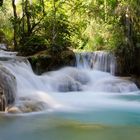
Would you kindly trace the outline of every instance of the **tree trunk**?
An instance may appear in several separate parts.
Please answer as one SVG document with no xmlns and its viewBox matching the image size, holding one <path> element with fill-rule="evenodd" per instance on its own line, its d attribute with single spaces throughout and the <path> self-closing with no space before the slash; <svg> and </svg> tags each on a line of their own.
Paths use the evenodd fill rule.
<svg viewBox="0 0 140 140">
<path fill-rule="evenodd" d="M 53 18 L 53 23 L 52 36 L 52 44 L 55 44 L 56 32 L 56 9 L 55 0 L 53 0 L 53 16 L 54 20 Z"/>
<path fill-rule="evenodd" d="M 41 3 L 43 15 L 45 15 L 45 7 L 44 0 L 40 0 L 40 5 Z"/>
<path fill-rule="evenodd" d="M 105 17 L 104 15 L 105 21 L 106 23 L 107 19 L 107 0 L 104 0 L 104 11 Z"/>
<path fill-rule="evenodd" d="M 25 26 L 25 11 L 24 0 L 22 0 L 22 33 L 24 36 L 25 30 L 24 31 Z"/>
<path fill-rule="evenodd" d="M 14 31 L 14 46 L 16 50 L 17 48 L 17 14 L 16 9 L 15 0 L 12 0 L 13 13 L 14 17 L 14 21 L 13 25 Z"/>
<path fill-rule="evenodd" d="M 27 0 L 25 2 L 25 13 L 27 20 L 27 36 L 30 36 L 31 32 L 31 26 L 30 19 L 29 6 L 29 1 Z"/>
</svg>

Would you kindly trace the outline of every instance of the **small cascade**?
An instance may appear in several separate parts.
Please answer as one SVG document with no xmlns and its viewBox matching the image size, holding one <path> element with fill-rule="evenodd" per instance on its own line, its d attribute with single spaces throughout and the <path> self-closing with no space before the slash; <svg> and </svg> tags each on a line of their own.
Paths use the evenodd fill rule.
<svg viewBox="0 0 140 140">
<path fill-rule="evenodd" d="M 18 52 L 10 52 L 2 50 L 0 50 L 0 58 L 4 57 L 7 58 L 15 57 L 17 53 Z"/>
<path fill-rule="evenodd" d="M 30 64 L 26 58 L 18 56 L 13 52 L 8 52 L 2 51 L 0 55 L 0 72 L 3 71 L 3 73 L 9 73 L 13 75 L 8 78 L 9 74 L 3 77 L 7 80 L 2 80 L 5 86 L 9 85 L 10 89 L 12 89 L 12 97 L 9 89 L 7 89 L 7 98 L 13 103 L 12 99 L 14 98 L 15 102 L 13 106 L 7 109 L 7 112 L 15 113 L 34 112 L 46 110 L 55 110 L 62 109 L 68 106 L 73 103 L 73 100 L 70 100 L 71 104 L 67 104 L 67 100 L 69 103 L 69 97 L 66 97 L 72 95 L 74 98 L 76 94 L 80 96 L 87 92 L 91 92 L 94 94 L 101 92 L 106 94 L 113 93 L 113 94 L 117 93 L 119 94 L 133 92 L 138 90 L 137 86 L 133 82 L 129 80 L 125 80 L 114 76 L 109 73 L 108 72 L 114 73 L 115 69 L 115 58 L 111 54 L 104 52 L 85 53 L 76 55 L 77 59 L 77 67 L 66 67 L 56 71 L 47 72 L 39 76 L 34 73 Z M 11 80 L 16 81 L 15 84 Z M 57 99 L 59 95 L 62 97 Z M 84 98 L 78 97 L 82 100 Z M 64 98 L 63 102 L 60 100 Z M 102 71 L 108 71 L 103 73 Z M 99 72 L 98 70 L 103 70 Z M 95 69 L 97 70 L 90 70 Z M 79 68 L 83 69 L 77 69 Z M 16 85 L 16 90 L 15 88 Z"/>
<path fill-rule="evenodd" d="M 94 51 L 96 52 L 91 52 L 77 53 L 76 56 L 76 60 L 77 66 L 78 68 L 93 69 L 102 71 L 107 72 L 109 72 L 114 75 L 115 73 L 116 65 L 116 61 L 115 56 L 108 52 L 104 51 Z"/>
<path fill-rule="evenodd" d="M 0 49 L 3 50 L 7 50 L 7 46 L 3 43 L 0 43 Z"/>
<path fill-rule="evenodd" d="M 17 113 L 26 112 L 34 112 L 44 110 L 51 108 L 55 108 L 60 105 L 46 92 L 51 91 L 52 91 L 50 87 L 49 86 L 48 79 L 49 81 L 49 78 L 43 79 L 43 77 L 35 75 L 33 72 L 29 62 L 24 58 L 25 59 L 18 57 L 16 58 L 1 62 L 3 66 L 11 72 L 15 76 L 17 83 L 17 91 L 15 105 L 11 108 L 10 108 L 6 111 L 13 113 L 13 112 Z M 48 85 L 47 84 L 48 82 Z"/>
</svg>

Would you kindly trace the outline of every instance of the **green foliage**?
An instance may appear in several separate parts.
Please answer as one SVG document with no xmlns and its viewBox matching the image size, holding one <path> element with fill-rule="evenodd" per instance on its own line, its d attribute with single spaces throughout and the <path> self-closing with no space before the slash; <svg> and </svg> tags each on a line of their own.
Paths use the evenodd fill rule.
<svg viewBox="0 0 140 140">
<path fill-rule="evenodd" d="M 3 32 L 5 36 L 6 40 L 6 42 L 4 42 L 9 44 L 12 40 L 13 34 L 12 29 L 12 25 L 9 19 L 9 18 L 11 15 L 11 10 L 8 10 L 9 5 L 10 7 L 9 2 L 11 1 L 8 0 L 4 2 L 2 7 L 0 7 L 0 28 L 1 32 Z"/>
<path fill-rule="evenodd" d="M 52 16 L 48 15 L 45 17 L 43 25 L 45 31 L 44 34 L 45 38 L 47 38 L 49 44 L 48 44 L 50 47 L 56 44 L 58 46 L 59 46 L 61 47 L 57 49 L 66 49 L 64 48 L 69 47 L 71 46 L 71 42 L 70 37 L 72 33 L 73 29 L 73 28 L 70 24 L 66 16 L 65 15 L 60 13 L 59 15 L 58 13 L 55 19 L 55 20 L 54 22 L 54 18 Z M 55 39 L 54 36 L 54 35 L 52 31 L 54 26 L 52 23 L 53 23 L 55 22 Z M 54 38 L 54 42 L 52 41 L 53 39 Z"/>
<path fill-rule="evenodd" d="M 0 12 L 1 16 L 0 19 L 1 21 L 0 28 L 4 33 L 9 40 L 13 38 L 13 32 L 12 28 L 16 25 L 16 39 L 18 43 L 18 49 L 22 54 L 27 55 L 33 54 L 39 51 L 46 49 L 57 53 L 69 47 L 79 50 L 88 50 L 92 51 L 97 50 L 108 50 L 120 55 L 124 54 L 128 54 L 128 60 L 132 60 L 135 54 L 134 52 L 139 48 L 140 40 L 140 17 L 139 15 L 140 11 L 139 7 L 140 3 L 138 0 L 133 1 L 131 0 L 84 0 L 48 0 L 50 1 L 42 0 L 32 0 L 32 3 L 28 0 L 20 0 L 18 4 L 16 4 L 17 12 L 17 19 L 11 15 L 12 11 L 8 12 L 10 5 L 11 0 L 8 0 L 2 8 Z"/>
<path fill-rule="evenodd" d="M 26 55 L 32 55 L 38 52 L 46 49 L 46 47 L 47 41 L 41 36 L 33 35 L 29 37 L 24 37 L 24 41 L 23 39 L 22 42 L 19 44 L 22 44 L 18 49 L 19 52 L 21 52 L 21 54 Z"/>
<path fill-rule="evenodd" d="M 39 1 L 34 1 L 30 4 L 29 0 L 23 0 L 25 1 L 16 7 L 20 7 L 22 8 L 18 8 L 17 12 L 22 13 L 20 17 L 19 15 L 15 20 L 15 17 L 11 17 L 10 20 L 14 28 L 16 25 L 16 40 L 18 43 L 18 49 L 22 54 L 26 55 L 31 54 L 40 50 L 42 50 L 42 46 L 48 46 L 45 48 L 49 48 L 49 50 L 58 50 L 60 51 L 67 48 L 67 47 L 71 47 L 72 42 L 71 37 L 75 28 L 75 25 L 70 23 L 69 18 L 64 9 L 64 6 L 65 2 L 63 1 L 47 1 L 43 3 L 43 1 L 39 3 L 37 2 Z"/>
<path fill-rule="evenodd" d="M 126 46 L 126 39 L 124 35 L 123 28 L 119 26 L 118 28 L 118 25 L 114 26 L 116 27 L 115 30 L 113 26 L 110 30 L 111 34 L 109 39 L 108 40 L 108 49 L 114 52 L 115 53 L 119 53 L 124 49 L 122 48 Z"/>
</svg>

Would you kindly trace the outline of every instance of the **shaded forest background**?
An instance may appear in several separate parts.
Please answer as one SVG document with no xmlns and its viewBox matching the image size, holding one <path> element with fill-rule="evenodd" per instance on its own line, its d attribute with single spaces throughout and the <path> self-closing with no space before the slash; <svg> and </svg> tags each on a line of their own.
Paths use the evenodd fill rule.
<svg viewBox="0 0 140 140">
<path fill-rule="evenodd" d="M 45 50 L 54 54 L 60 53 L 62 51 L 70 49 L 80 51 L 90 51 L 105 50 L 110 51 L 116 55 L 121 68 L 122 73 L 131 74 L 140 74 L 140 7 L 140 0 L 17 0 L 1 0 L 0 3 L 1 7 L 0 8 L 0 22 L 1 20 L 0 29 L 0 42 L 8 45 L 11 50 L 18 51 L 21 55 L 28 56 L 33 55 L 41 51 Z"/>
</svg>

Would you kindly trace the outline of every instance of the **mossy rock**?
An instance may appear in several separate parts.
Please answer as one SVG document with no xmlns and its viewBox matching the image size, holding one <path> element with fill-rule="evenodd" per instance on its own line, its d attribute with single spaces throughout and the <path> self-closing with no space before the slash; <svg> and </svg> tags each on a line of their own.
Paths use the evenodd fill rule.
<svg viewBox="0 0 140 140">
<path fill-rule="evenodd" d="M 61 59 L 65 67 L 66 66 L 74 66 L 75 64 L 76 59 L 75 61 L 75 55 L 73 51 L 69 50 L 65 50 L 67 51 L 62 51 L 61 55 Z"/>
<path fill-rule="evenodd" d="M 66 50 L 55 54 L 50 52 L 44 51 L 41 52 L 32 56 L 28 57 L 29 60 L 35 73 L 37 74 L 41 74 L 45 72 L 55 70 L 61 68 L 65 66 L 74 66 L 75 64 L 75 53 L 74 55 L 73 51 L 69 50 Z"/>
</svg>

